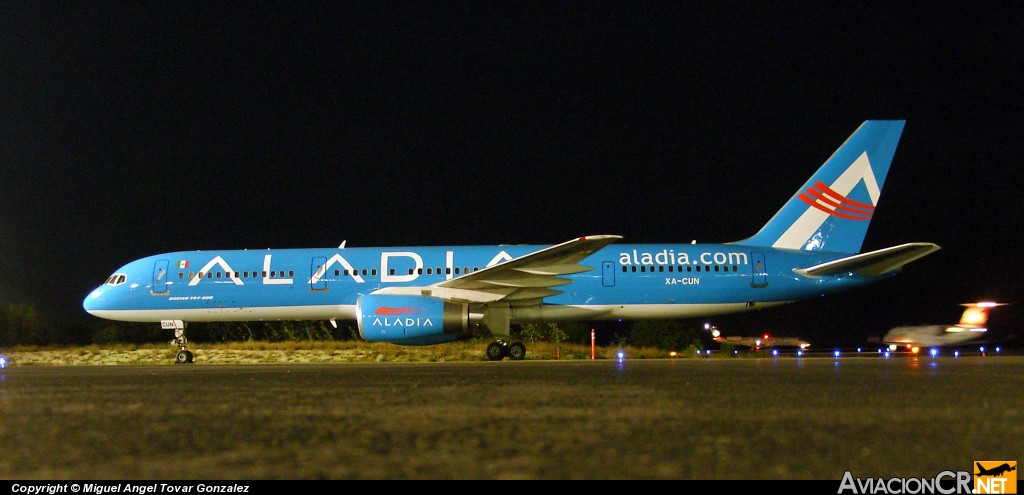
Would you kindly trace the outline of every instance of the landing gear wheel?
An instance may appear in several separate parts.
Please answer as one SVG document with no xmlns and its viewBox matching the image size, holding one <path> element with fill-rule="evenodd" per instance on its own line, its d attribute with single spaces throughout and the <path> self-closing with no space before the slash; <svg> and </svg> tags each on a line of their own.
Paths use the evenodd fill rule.
<svg viewBox="0 0 1024 495">
<path fill-rule="evenodd" d="M 180 350 L 176 355 L 176 364 L 189 364 L 194 362 L 194 356 L 190 351 L 186 350 Z"/>
<path fill-rule="evenodd" d="M 498 361 L 502 360 L 505 356 L 507 352 L 507 344 L 501 341 L 496 341 L 488 345 L 486 349 L 486 355 L 489 360 L 494 361 Z"/>
<path fill-rule="evenodd" d="M 194 362 L 194 357 L 192 352 L 187 350 L 188 342 L 185 336 L 184 322 L 180 320 L 162 320 L 161 324 L 163 328 L 174 328 L 174 338 L 170 344 L 179 348 L 175 356 L 175 364 L 190 364 Z"/>
<path fill-rule="evenodd" d="M 519 342 L 515 342 L 508 346 L 507 353 L 510 360 L 521 360 L 525 359 L 526 354 L 526 350 L 525 345 Z"/>
</svg>

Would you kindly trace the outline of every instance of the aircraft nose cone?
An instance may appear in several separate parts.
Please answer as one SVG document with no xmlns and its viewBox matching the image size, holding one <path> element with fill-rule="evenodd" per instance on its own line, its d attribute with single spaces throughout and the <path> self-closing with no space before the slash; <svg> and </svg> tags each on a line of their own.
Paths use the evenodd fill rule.
<svg viewBox="0 0 1024 495">
<path fill-rule="evenodd" d="M 83 301 L 83 309 L 90 314 L 94 314 L 94 311 L 101 310 L 105 300 L 103 297 L 103 288 L 95 288 Z"/>
</svg>

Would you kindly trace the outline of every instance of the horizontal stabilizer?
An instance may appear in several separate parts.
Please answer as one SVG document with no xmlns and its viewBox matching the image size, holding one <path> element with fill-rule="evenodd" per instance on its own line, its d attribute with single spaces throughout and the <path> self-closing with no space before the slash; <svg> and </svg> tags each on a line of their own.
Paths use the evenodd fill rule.
<svg viewBox="0 0 1024 495">
<path fill-rule="evenodd" d="M 898 269 L 904 265 L 916 260 L 940 249 L 938 245 L 931 243 L 909 243 L 866 253 L 859 254 L 806 268 L 794 269 L 794 272 L 804 276 L 814 278 L 844 274 L 851 274 L 872 277 L 881 275 Z"/>
</svg>

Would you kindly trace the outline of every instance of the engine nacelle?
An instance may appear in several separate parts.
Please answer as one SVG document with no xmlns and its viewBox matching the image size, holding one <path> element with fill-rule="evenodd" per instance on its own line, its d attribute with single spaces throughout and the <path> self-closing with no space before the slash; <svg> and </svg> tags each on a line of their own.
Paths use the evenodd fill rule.
<svg viewBox="0 0 1024 495">
<path fill-rule="evenodd" d="M 403 295 L 367 295 L 359 298 L 356 305 L 356 315 L 359 332 L 365 340 L 407 345 L 427 345 L 455 341 L 467 333 L 469 322 L 468 305 L 446 302 L 440 299 L 425 296 Z"/>
</svg>

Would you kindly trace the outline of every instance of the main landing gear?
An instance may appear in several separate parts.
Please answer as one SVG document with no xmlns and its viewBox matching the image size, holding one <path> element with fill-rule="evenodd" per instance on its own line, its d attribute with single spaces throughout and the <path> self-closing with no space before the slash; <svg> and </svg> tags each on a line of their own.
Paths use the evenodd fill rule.
<svg viewBox="0 0 1024 495">
<path fill-rule="evenodd" d="M 190 364 L 194 363 L 194 356 L 192 352 L 188 350 L 187 340 L 185 334 L 184 323 L 180 320 L 175 320 L 172 322 L 161 322 L 165 328 L 171 326 L 174 330 L 174 338 L 171 342 L 171 345 L 177 346 L 179 349 L 175 356 L 175 364 Z"/>
<path fill-rule="evenodd" d="M 492 361 L 499 361 L 506 357 L 512 360 L 521 360 L 525 359 L 526 353 L 526 346 L 520 342 L 514 342 L 510 343 L 504 340 L 498 340 L 488 345 L 486 349 L 486 356 Z"/>
</svg>

